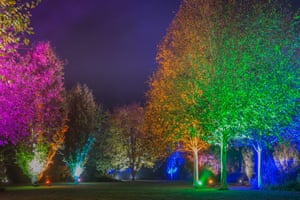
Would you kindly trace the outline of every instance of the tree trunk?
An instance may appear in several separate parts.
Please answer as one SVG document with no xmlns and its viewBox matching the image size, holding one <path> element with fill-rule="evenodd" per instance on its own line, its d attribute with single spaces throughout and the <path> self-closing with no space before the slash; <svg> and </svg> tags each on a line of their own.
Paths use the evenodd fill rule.
<svg viewBox="0 0 300 200">
<path fill-rule="evenodd" d="M 136 173 L 133 169 L 131 173 L 132 179 L 132 181 L 135 181 L 135 177 Z"/>
<path fill-rule="evenodd" d="M 136 170 L 134 168 L 134 164 L 132 164 L 131 167 L 131 180 L 134 181 L 135 181 L 136 175 Z"/>
<path fill-rule="evenodd" d="M 31 184 L 37 186 L 35 185 L 39 185 L 38 184 L 37 176 L 36 175 L 32 175 L 31 178 Z"/>
<path fill-rule="evenodd" d="M 261 156 L 262 152 L 262 149 L 258 144 L 257 149 L 257 187 L 260 188 L 262 187 L 262 183 L 261 172 L 261 160 L 262 160 Z"/>
<path fill-rule="evenodd" d="M 227 158 L 226 152 L 227 154 L 226 149 L 227 143 L 224 141 L 223 140 L 220 147 L 221 159 L 221 174 L 220 179 L 221 177 L 220 184 L 220 189 L 222 190 L 226 190 L 228 189 L 227 180 L 226 163 L 226 159 L 227 161 L 226 156 Z"/>
<path fill-rule="evenodd" d="M 198 152 L 197 150 L 193 150 L 194 161 L 193 174 L 193 185 L 196 189 L 197 188 L 202 185 L 199 181 L 198 165 Z"/>
</svg>

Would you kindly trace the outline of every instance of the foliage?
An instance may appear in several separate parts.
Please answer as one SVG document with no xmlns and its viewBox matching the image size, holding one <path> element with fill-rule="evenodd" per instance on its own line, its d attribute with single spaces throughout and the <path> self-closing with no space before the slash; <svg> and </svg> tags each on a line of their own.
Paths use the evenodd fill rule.
<svg viewBox="0 0 300 200">
<path fill-rule="evenodd" d="M 107 147 L 106 140 L 108 133 L 107 128 L 108 130 L 108 113 L 101 104 L 100 106 L 99 104 L 97 113 L 98 117 L 97 118 L 99 122 L 99 125 L 94 135 L 94 144 L 90 152 L 88 161 L 86 165 L 87 172 L 90 177 L 91 178 L 95 178 L 101 176 L 107 176 L 108 170 L 113 168 L 111 166 L 109 157 L 105 155 L 105 148 Z"/>
<path fill-rule="evenodd" d="M 31 136 L 31 129 L 34 129 L 34 132 L 38 133 L 38 132 L 46 137 L 48 133 L 52 133 L 61 127 L 61 120 L 64 116 L 62 109 L 64 99 L 63 95 L 64 90 L 63 81 L 63 64 L 56 56 L 49 43 L 44 43 L 40 42 L 23 55 L 19 55 L 17 60 L 6 61 L 2 60 L 4 63 L 0 69 L 1 78 L 0 85 L 1 89 L 0 96 L 0 103 L 1 101 L 0 111 L 2 120 L 0 121 L 1 125 L 0 145 L 4 145 L 8 143 L 16 144 L 21 139 Z M 39 135 L 30 138 L 30 142 L 35 142 Z M 44 130 L 41 132 L 38 130 Z"/>
<path fill-rule="evenodd" d="M 110 135 L 109 130 L 109 126 L 108 122 L 109 118 L 109 113 L 103 111 L 102 115 L 103 117 L 103 121 L 102 130 L 97 133 L 99 134 L 96 134 L 96 138 L 94 147 L 93 152 L 95 161 L 94 164 L 96 166 L 96 170 L 100 176 L 108 176 L 109 174 L 109 170 L 113 169 L 113 165 L 112 165 L 110 156 L 106 153 L 107 149 L 109 146 L 107 139 Z"/>
<path fill-rule="evenodd" d="M 97 127 L 97 118 L 96 120 L 97 112 L 97 105 L 95 101 L 91 90 L 85 85 L 77 84 L 67 93 L 67 103 L 68 121 L 69 129 L 66 136 L 65 143 L 65 150 L 64 152 L 67 157 L 78 149 L 81 149 L 86 143 L 88 139 L 90 134 L 94 133 Z"/>
<path fill-rule="evenodd" d="M 151 78 L 149 84 L 150 89 L 147 94 L 146 122 L 150 133 L 159 136 L 163 142 L 157 143 L 158 146 L 163 144 L 172 151 L 177 149 L 182 151 L 193 152 L 195 160 L 194 167 L 194 185 L 197 185 L 198 175 L 198 152 L 207 148 L 209 146 L 203 141 L 207 136 L 202 123 L 206 123 L 205 118 L 205 114 L 208 109 L 205 101 L 202 101 L 203 90 L 197 82 L 203 79 L 203 73 L 205 72 L 197 67 L 200 62 L 208 63 L 197 54 L 204 55 L 204 51 L 205 43 L 202 42 L 204 35 L 202 31 L 197 32 L 193 30 L 202 30 L 203 25 L 202 21 L 192 19 L 195 13 L 189 9 L 189 6 L 193 7 L 196 1 L 184 1 L 170 26 L 166 35 L 159 45 L 157 60 L 159 68 Z M 165 152 L 164 148 L 162 151 Z"/>
<path fill-rule="evenodd" d="M 30 19 L 31 15 L 30 10 L 37 6 L 41 0 L 31 0 L 26 2 L 19 0 L 0 0 L 0 27 L 1 25 L 0 34 L 0 56 L 4 56 L 11 52 L 16 50 L 15 48 L 19 46 L 23 42 L 26 46 L 29 41 L 26 37 L 23 37 L 27 34 L 33 34 L 33 30 L 30 26 Z"/>
<path fill-rule="evenodd" d="M 257 159 L 261 159 L 260 155 L 266 145 L 270 147 L 274 141 L 282 141 L 282 136 L 280 131 L 280 127 L 285 126 L 291 122 L 292 118 L 298 111 L 298 100 L 300 96 L 299 89 L 299 49 L 300 45 L 298 35 L 299 19 L 297 19 L 297 14 L 291 12 L 278 2 L 267 2 L 255 4 L 247 16 L 247 20 L 251 22 L 244 22 L 247 32 L 244 37 L 246 42 L 243 47 L 244 51 L 241 58 L 246 73 L 243 77 L 244 82 L 240 85 L 246 93 L 244 97 L 246 103 L 242 111 L 242 115 L 246 120 L 247 129 L 249 132 L 246 136 L 258 154 Z M 258 188 L 262 184 L 260 179 L 260 160 L 258 160 L 258 168 L 257 172 Z"/>
</svg>

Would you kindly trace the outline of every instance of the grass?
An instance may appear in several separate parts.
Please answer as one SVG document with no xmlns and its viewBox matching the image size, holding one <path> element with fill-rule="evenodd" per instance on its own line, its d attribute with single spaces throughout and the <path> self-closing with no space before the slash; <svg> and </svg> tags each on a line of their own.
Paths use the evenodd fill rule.
<svg viewBox="0 0 300 200">
<path fill-rule="evenodd" d="M 146 182 L 139 181 L 135 182 L 127 182 L 93 183 L 82 183 L 78 185 L 70 184 L 55 184 L 51 186 L 16 186 L 6 187 L 4 192 L 0 192 L 0 200 L 33 200 L 37 199 L 46 200 L 123 200 L 174 200 L 174 199 L 181 200 L 205 200 L 247 200 L 251 199 L 260 200 L 300 200 L 300 193 L 298 192 L 259 190 L 251 190 L 243 188 L 233 188 L 227 191 L 221 191 L 215 188 L 211 188 L 195 189 L 191 187 L 191 184 L 174 182 Z"/>
</svg>

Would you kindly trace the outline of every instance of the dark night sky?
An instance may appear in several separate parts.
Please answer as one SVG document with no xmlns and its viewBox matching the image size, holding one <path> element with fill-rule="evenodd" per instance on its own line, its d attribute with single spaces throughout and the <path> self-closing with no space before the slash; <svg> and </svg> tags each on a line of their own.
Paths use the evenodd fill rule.
<svg viewBox="0 0 300 200">
<path fill-rule="evenodd" d="M 90 89 L 92 89 L 97 101 L 109 107 L 144 100 L 144 95 L 147 89 L 147 81 L 149 77 L 156 68 L 155 57 L 158 44 L 165 34 L 168 27 L 179 7 L 181 0 L 42 0 L 41 4 L 32 11 L 32 25 L 36 34 L 31 39 L 32 42 L 37 41 L 50 41 L 56 52 L 60 58 L 67 61 L 65 68 L 65 81 L 68 89 L 78 82 L 87 84 Z"/>
<path fill-rule="evenodd" d="M 50 41 L 60 58 L 69 62 L 65 67 L 65 80 L 67 88 L 69 89 L 78 82 L 87 84 L 92 89 L 97 101 L 109 107 L 140 101 L 144 101 L 144 95 L 147 89 L 147 81 L 156 68 L 155 57 L 158 44 L 165 34 L 167 29 L 179 7 L 181 0 L 42 0 L 41 4 L 32 11 L 32 25 L 35 31 L 32 41 Z M 294 6 L 299 8 L 300 0 L 290 0 Z"/>
</svg>

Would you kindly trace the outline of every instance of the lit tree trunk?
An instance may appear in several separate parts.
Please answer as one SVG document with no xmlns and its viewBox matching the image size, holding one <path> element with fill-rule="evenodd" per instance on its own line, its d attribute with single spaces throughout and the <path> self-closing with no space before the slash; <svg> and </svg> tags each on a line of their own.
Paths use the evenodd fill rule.
<svg viewBox="0 0 300 200">
<path fill-rule="evenodd" d="M 198 187 L 202 185 L 200 184 L 199 183 L 199 179 L 198 164 L 198 151 L 197 149 L 193 149 L 194 162 L 193 175 L 193 185 L 195 188 L 199 188 Z"/>
<path fill-rule="evenodd" d="M 261 147 L 258 143 L 256 148 L 255 146 L 254 148 L 257 153 L 257 187 L 260 188 L 262 187 L 261 169 L 261 165 L 262 157 L 261 159 L 262 149 Z"/>
<path fill-rule="evenodd" d="M 221 162 L 221 172 L 220 189 L 223 190 L 227 190 L 228 188 L 227 184 L 227 180 L 226 163 L 227 156 L 226 154 L 226 150 L 227 142 L 224 140 L 223 139 L 220 146 Z"/>
<path fill-rule="evenodd" d="M 37 176 L 36 175 L 32 175 L 31 178 L 31 184 L 33 185 L 37 185 Z"/>
<path fill-rule="evenodd" d="M 261 188 L 262 183 L 261 174 L 261 153 L 262 151 L 260 147 L 258 149 L 258 153 L 257 151 L 258 155 L 258 167 L 257 165 L 258 169 L 258 188 Z"/>
<path fill-rule="evenodd" d="M 136 169 L 135 171 L 136 160 L 136 156 L 135 152 L 137 151 L 135 151 L 136 145 L 136 139 L 134 135 L 133 136 L 134 132 L 134 129 L 132 128 L 130 128 L 130 134 L 131 132 L 130 139 L 130 145 L 131 145 L 130 147 L 132 163 L 131 164 L 131 171 L 132 181 L 135 181 Z"/>
</svg>

